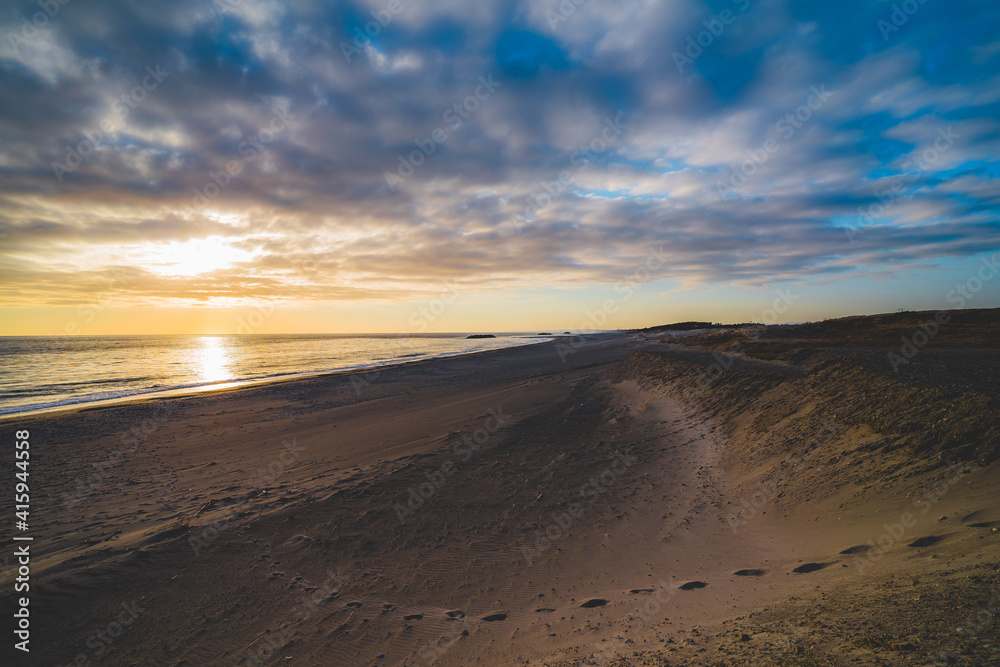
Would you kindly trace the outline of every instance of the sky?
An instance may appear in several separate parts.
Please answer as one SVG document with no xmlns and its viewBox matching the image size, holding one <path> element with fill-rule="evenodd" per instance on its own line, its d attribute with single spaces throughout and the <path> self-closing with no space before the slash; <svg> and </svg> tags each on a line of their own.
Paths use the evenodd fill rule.
<svg viewBox="0 0 1000 667">
<path fill-rule="evenodd" d="M 953 290 L 965 288 L 962 307 L 1000 307 L 1000 283 L 990 262 L 1000 247 L 1000 6 L 991 0 L 922 0 L 829 3 L 774 0 L 624 1 L 220 0 L 104 2 L 43 0 L 3 3 L 0 19 L 0 335 L 488 331 L 631 328 L 685 320 L 793 322 L 869 313 L 958 307 Z"/>
</svg>

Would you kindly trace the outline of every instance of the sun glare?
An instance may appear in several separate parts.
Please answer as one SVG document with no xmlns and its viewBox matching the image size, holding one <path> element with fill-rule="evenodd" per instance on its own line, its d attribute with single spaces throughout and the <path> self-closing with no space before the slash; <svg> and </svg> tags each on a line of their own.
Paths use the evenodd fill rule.
<svg viewBox="0 0 1000 667">
<path fill-rule="evenodd" d="M 230 379 L 232 373 L 230 368 L 232 361 L 222 339 L 215 337 L 204 337 L 200 339 L 201 347 L 196 354 L 196 361 L 200 378 L 203 382 L 217 382 Z"/>
<path fill-rule="evenodd" d="M 149 269 L 163 275 L 186 276 L 194 276 L 230 267 L 237 262 L 248 260 L 252 257 L 251 253 L 235 247 L 219 237 L 210 237 L 203 239 L 194 239 L 184 242 L 172 242 L 165 244 L 158 244 L 149 248 L 146 261 Z"/>
</svg>

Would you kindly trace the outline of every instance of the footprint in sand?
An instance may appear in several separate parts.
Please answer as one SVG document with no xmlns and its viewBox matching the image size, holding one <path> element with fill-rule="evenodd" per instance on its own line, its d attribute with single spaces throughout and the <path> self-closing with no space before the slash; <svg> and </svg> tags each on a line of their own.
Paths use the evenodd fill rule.
<svg viewBox="0 0 1000 667">
<path fill-rule="evenodd" d="M 539 609 L 535 609 L 536 613 L 551 613 L 556 611 L 555 609 L 551 608 L 537 608 Z"/>
<path fill-rule="evenodd" d="M 628 590 L 629 594 L 650 594 L 655 590 L 651 588 L 642 588 L 640 589 L 634 589 Z"/>
<path fill-rule="evenodd" d="M 679 590 L 692 590 L 706 587 L 708 584 L 704 582 L 700 581 L 691 581 L 686 583 L 679 586 Z"/>
<path fill-rule="evenodd" d="M 446 612 L 446 616 L 451 620 L 457 620 L 465 617 L 466 615 L 464 611 L 458 610 L 454 610 Z"/>
<path fill-rule="evenodd" d="M 416 614 L 412 614 L 404 616 L 404 620 L 407 621 L 417 620 L 421 620 L 423 619 L 423 615 L 418 613 Z"/>
<path fill-rule="evenodd" d="M 734 572 L 733 574 L 737 576 L 744 576 L 755 577 L 764 576 L 768 571 L 761 569 L 741 569 Z"/>
<path fill-rule="evenodd" d="M 907 545 L 909 547 L 924 547 L 933 545 L 939 542 L 943 539 L 943 536 L 925 536 L 917 539 Z"/>
<path fill-rule="evenodd" d="M 840 555 L 852 555 L 866 553 L 871 550 L 871 546 L 867 545 L 859 545 L 850 547 L 839 552 Z"/>
<path fill-rule="evenodd" d="M 358 608 L 362 607 L 362 603 L 357 601 L 351 601 L 353 602 L 348 602 L 345 606 L 349 608 Z"/>
<path fill-rule="evenodd" d="M 595 599 L 591 599 L 585 602 L 581 606 L 580 604 L 581 608 L 591 608 L 598 607 L 606 605 L 608 601 L 604 599 L 596 598 Z"/>
<path fill-rule="evenodd" d="M 507 613 L 493 613 L 482 618 L 483 621 L 490 622 L 504 621 L 507 617 Z"/>
<path fill-rule="evenodd" d="M 802 565 L 794 568 L 792 572 L 798 574 L 809 573 L 817 571 L 827 567 L 830 563 L 806 563 Z"/>
</svg>

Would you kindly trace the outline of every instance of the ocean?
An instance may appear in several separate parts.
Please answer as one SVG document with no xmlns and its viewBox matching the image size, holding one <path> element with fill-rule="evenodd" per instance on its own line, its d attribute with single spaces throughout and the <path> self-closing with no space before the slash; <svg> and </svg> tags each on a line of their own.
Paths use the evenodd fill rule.
<svg viewBox="0 0 1000 667">
<path fill-rule="evenodd" d="M 467 339 L 464 334 L 417 335 L 204 335 L 0 337 L 0 415 L 17 414 L 43 409 L 180 390 L 204 391 L 297 376 L 402 363 L 422 359 L 437 358 L 541 342 L 548 339 L 520 334 L 499 335 L 495 338 Z"/>
</svg>

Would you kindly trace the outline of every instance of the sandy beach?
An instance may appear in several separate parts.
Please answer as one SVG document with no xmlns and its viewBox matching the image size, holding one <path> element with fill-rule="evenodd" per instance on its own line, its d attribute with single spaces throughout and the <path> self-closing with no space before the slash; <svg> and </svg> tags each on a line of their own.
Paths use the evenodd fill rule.
<svg viewBox="0 0 1000 667">
<path fill-rule="evenodd" d="M 926 375 L 887 372 L 869 360 L 882 352 L 834 331 L 821 340 L 805 330 L 772 341 L 759 331 L 610 334 L 236 390 L 3 419 L 4 430 L 29 429 L 32 445 L 32 665 L 471 665 L 850 664 L 987 664 L 1000 659 L 996 617 L 1000 600 L 998 397 L 995 381 L 980 382 L 964 363 L 995 379 L 999 356 L 989 337 L 970 323 L 973 340 L 921 352 Z M 8 583 L 17 575 L 10 547 L 1 574 Z M 5 608 L 13 608 L 13 589 L 3 586 Z"/>
</svg>

